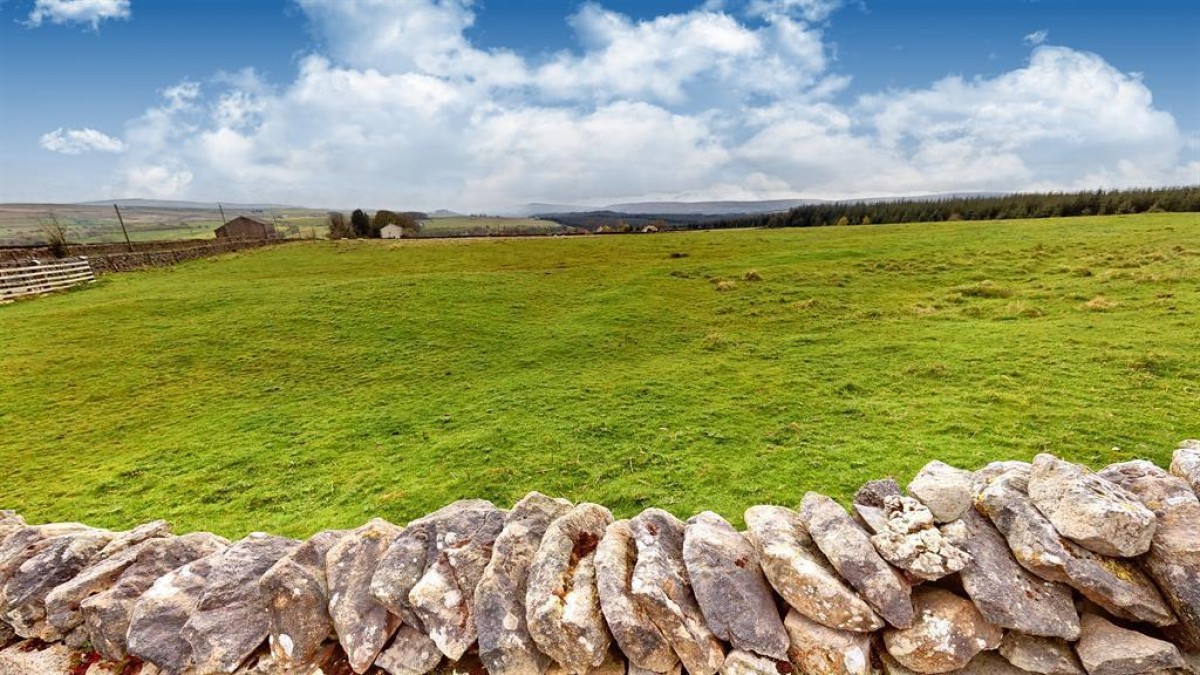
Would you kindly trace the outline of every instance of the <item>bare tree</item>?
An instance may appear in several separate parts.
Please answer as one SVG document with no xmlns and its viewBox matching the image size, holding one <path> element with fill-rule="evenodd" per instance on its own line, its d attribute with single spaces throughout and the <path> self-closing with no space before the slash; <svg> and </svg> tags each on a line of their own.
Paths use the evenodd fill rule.
<svg viewBox="0 0 1200 675">
<path fill-rule="evenodd" d="M 58 219 L 55 213 L 51 210 L 46 217 L 39 219 L 39 227 L 52 254 L 57 258 L 62 258 L 67 256 L 69 252 L 69 241 L 67 228 Z"/>
<path fill-rule="evenodd" d="M 327 214 L 328 232 L 328 238 L 332 240 L 354 237 L 354 232 L 347 222 L 344 214 L 340 212 L 330 212 Z"/>
</svg>

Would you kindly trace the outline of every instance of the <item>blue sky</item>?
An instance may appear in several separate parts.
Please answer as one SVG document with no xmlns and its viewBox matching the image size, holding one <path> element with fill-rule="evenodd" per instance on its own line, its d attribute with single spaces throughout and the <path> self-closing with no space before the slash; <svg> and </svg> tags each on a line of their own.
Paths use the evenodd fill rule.
<svg viewBox="0 0 1200 675">
<path fill-rule="evenodd" d="M 958 190 L 1065 189 L 1200 182 L 1200 3 L 1182 1 L 1014 0 L 933 1 L 929 0 L 603 0 L 591 3 L 526 0 L 0 0 L 0 201 L 70 201 L 131 196 L 343 206 L 498 209 L 532 200 L 592 204 L 639 198 L 699 199 L 864 196 Z"/>
</svg>

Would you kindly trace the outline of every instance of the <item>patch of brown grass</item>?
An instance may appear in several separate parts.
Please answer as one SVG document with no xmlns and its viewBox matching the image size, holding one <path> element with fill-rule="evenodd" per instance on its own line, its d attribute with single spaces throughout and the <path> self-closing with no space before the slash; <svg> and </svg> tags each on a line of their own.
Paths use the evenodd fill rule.
<svg viewBox="0 0 1200 675">
<path fill-rule="evenodd" d="M 1118 303 L 1109 299 L 1102 295 L 1098 295 L 1084 303 L 1083 307 L 1089 311 L 1103 312 L 1108 311 L 1116 307 Z"/>
</svg>

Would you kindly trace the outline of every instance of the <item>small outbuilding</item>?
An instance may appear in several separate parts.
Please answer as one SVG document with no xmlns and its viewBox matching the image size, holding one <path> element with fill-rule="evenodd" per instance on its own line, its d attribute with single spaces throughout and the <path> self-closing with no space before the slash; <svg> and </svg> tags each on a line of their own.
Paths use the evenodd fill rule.
<svg viewBox="0 0 1200 675">
<path fill-rule="evenodd" d="M 258 218 L 246 216 L 238 216 L 216 229 L 215 234 L 218 239 L 273 239 L 279 237 L 272 222 Z"/>
<path fill-rule="evenodd" d="M 399 224 L 393 223 L 380 228 L 380 235 L 382 239 L 399 239 L 404 238 L 404 229 Z"/>
</svg>

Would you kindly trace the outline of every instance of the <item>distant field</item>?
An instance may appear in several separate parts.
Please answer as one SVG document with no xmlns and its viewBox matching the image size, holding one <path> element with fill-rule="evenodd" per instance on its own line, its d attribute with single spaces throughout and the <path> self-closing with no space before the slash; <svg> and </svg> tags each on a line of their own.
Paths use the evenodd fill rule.
<svg viewBox="0 0 1200 675">
<path fill-rule="evenodd" d="M 551 221 L 527 218 L 511 218 L 468 216 L 428 219 L 420 232 L 422 236 L 446 236 L 470 234 L 542 234 L 558 232 L 564 229 L 560 224 Z"/>
<path fill-rule="evenodd" d="M 125 241 L 120 225 L 111 206 L 15 204 L 0 205 L 0 245 L 42 243 L 45 238 L 41 225 L 55 217 L 66 229 L 71 242 L 78 243 L 108 243 Z M 136 241 L 191 239 L 211 239 L 222 222 L 217 208 L 141 208 L 122 208 L 130 239 Z M 563 231 L 563 227 L 555 222 L 528 218 L 509 218 L 478 216 L 461 216 L 428 220 L 421 236 L 434 237 L 507 234 L 548 234 Z M 325 212 L 311 209 L 277 209 L 245 213 L 252 216 L 274 220 L 285 236 L 299 238 L 326 238 L 329 225 Z M 231 218 L 244 212 L 228 209 L 226 215 Z"/>
<path fill-rule="evenodd" d="M 736 520 L 754 503 L 797 504 L 807 489 L 847 498 L 862 482 L 891 472 L 904 481 L 933 457 L 968 467 L 1050 451 L 1097 466 L 1137 456 L 1165 463 L 1177 441 L 1200 434 L 1200 214 L 1162 214 L 1094 218 L 598 237 L 394 242 L 313 242 L 201 260 L 166 269 L 108 276 L 91 288 L 0 307 L 0 508 L 15 508 L 34 520 L 76 519 L 116 528 L 163 516 L 185 529 L 212 529 L 232 537 L 257 527 L 291 535 L 356 525 L 377 514 L 401 523 L 458 497 L 484 497 L 506 506 L 530 489 L 608 504 L 623 517 L 653 503 L 684 516 L 709 507 Z"/>
<path fill-rule="evenodd" d="M 55 219 L 65 228 L 70 241 L 77 243 L 108 243 L 125 241 L 115 212 L 111 206 L 22 204 L 2 204 L 0 208 L 0 245 L 41 243 L 46 239 L 41 225 Z M 212 239 L 214 231 L 222 222 L 218 208 L 161 208 L 129 207 L 121 209 L 131 241 L 147 241 L 189 239 Z M 277 227 L 287 235 L 296 237 L 325 236 L 327 229 L 324 212 L 307 209 L 282 209 L 278 210 L 249 212 L 245 214 L 275 220 Z M 244 213 L 230 208 L 225 215 L 230 218 Z"/>
</svg>

